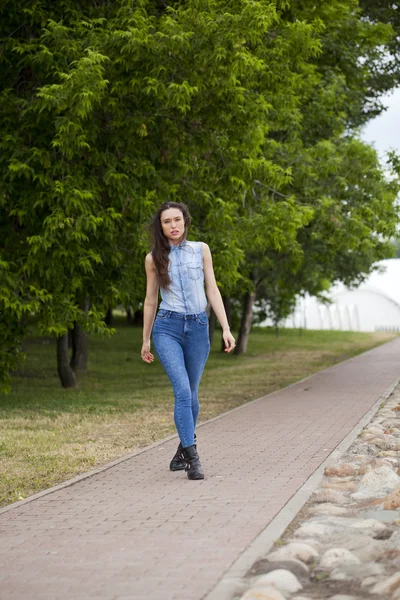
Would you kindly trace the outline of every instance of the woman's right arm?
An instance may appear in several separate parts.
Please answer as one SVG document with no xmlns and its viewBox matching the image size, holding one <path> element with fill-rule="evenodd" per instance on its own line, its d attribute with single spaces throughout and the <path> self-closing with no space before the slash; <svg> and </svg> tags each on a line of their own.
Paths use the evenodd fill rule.
<svg viewBox="0 0 400 600">
<path fill-rule="evenodd" d="M 150 337 L 154 322 L 158 303 L 158 293 L 159 289 L 158 278 L 154 262 L 150 252 L 146 257 L 145 262 L 145 266 L 147 282 L 146 289 L 146 297 L 144 303 L 143 326 L 143 341 L 141 353 L 141 357 L 145 362 L 150 363 L 154 360 L 154 356 L 150 351 Z"/>
</svg>

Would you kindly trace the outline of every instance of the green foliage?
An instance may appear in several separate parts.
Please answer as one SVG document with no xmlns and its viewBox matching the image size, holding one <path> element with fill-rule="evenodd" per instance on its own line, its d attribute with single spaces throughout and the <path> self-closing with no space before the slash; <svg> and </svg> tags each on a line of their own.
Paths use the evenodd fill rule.
<svg viewBox="0 0 400 600">
<path fill-rule="evenodd" d="M 359 0 L 359 5 L 364 18 L 374 24 L 383 23 L 392 27 L 393 33 L 390 39 L 385 45 L 385 60 L 379 64 L 379 69 L 374 71 L 375 78 L 382 91 L 389 91 L 398 87 L 400 80 L 400 62 L 399 58 L 400 42 L 400 15 L 397 3 L 387 0 Z"/>
<path fill-rule="evenodd" d="M 220 249 L 214 262 L 219 283 L 228 289 L 239 280 L 238 268 L 243 258 L 242 237 L 237 227 L 239 197 L 249 192 L 256 178 L 277 187 L 289 175 L 263 156 L 263 146 L 271 110 L 287 115 L 293 102 L 291 61 L 314 54 L 318 46 L 311 26 L 305 23 L 286 23 L 282 37 L 270 36 L 280 19 L 275 4 L 262 0 L 237 3 L 200 1 L 163 8 L 151 2 L 77 5 L 73 2 L 38 2 L 34 10 L 22 0 L 3 7 L 1 30 L 3 49 L 0 71 L 4 85 L 0 97 L 2 114 L 0 171 L 1 255 L 21 287 L 20 293 L 10 281 L 4 283 L 4 295 L 13 296 L 10 318 L 24 328 L 19 313 L 28 288 L 35 297 L 42 289 L 47 299 L 30 308 L 44 333 L 61 336 L 78 320 L 86 329 L 102 330 L 101 311 L 117 301 L 136 305 L 143 292 L 143 258 L 145 249 L 141 228 L 160 201 L 183 198 L 192 209 L 199 225 L 193 234 L 203 234 L 212 247 Z M 276 246 L 283 243 L 278 216 L 265 205 L 260 214 L 275 217 L 267 239 Z M 296 211 L 293 203 L 281 206 L 280 215 L 290 219 Z M 82 298 L 90 295 L 92 310 L 86 315 L 80 308 Z"/>
<path fill-rule="evenodd" d="M 267 0 L 198 0 L 166 3 L 150 0 L 85 3 L 16 0 L 7 0 L 0 8 L 0 115 L 0 271 L 0 330 L 5 349 L 0 356 L 0 381 L 17 365 L 28 315 L 34 314 L 42 332 L 58 337 L 78 322 L 88 331 L 104 332 L 103 313 L 118 302 L 137 307 L 144 296 L 143 260 L 147 247 L 143 227 L 158 204 L 168 199 L 187 201 L 194 218 L 193 238 L 206 240 L 214 252 L 216 277 L 225 294 L 239 294 L 269 279 L 288 280 L 271 267 L 277 263 L 296 276 L 296 290 L 317 290 L 325 279 L 355 280 L 386 252 L 385 236 L 393 235 L 395 183 L 387 184 L 373 152 L 354 138 L 354 128 L 379 111 L 379 95 L 389 84 L 381 81 L 386 47 L 393 41 L 391 27 L 362 17 L 355 0 L 293 3 Z M 80 308 L 87 295 L 92 301 L 88 314 Z"/>
</svg>

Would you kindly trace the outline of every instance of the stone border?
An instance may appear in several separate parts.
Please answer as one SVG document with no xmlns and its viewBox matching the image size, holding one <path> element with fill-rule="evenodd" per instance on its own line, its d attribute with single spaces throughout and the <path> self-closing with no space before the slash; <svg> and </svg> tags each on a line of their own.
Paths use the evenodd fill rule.
<svg viewBox="0 0 400 600">
<path fill-rule="evenodd" d="M 206 598 L 222 600 L 235 597 L 244 600 L 364 600 L 400 600 L 400 387 L 399 382 L 381 397 L 384 401 L 348 449 L 338 455 L 340 447 L 353 435 L 354 431 L 342 441 L 326 462 L 331 462 L 324 470 L 323 479 L 307 502 L 283 532 L 283 541 L 271 551 L 271 545 L 265 547 L 263 552 L 237 583 L 236 589 L 231 588 L 229 597 L 220 593 Z M 374 409 L 376 404 L 359 423 L 364 422 Z"/>
<path fill-rule="evenodd" d="M 370 422 L 379 410 L 382 401 L 387 401 L 400 383 L 400 376 L 391 385 L 378 399 L 373 406 L 364 416 L 354 428 L 327 457 L 271 522 L 253 541 L 243 552 L 208 595 L 203 600 L 231 600 L 244 592 L 248 587 L 248 583 L 244 581 L 245 576 L 254 564 L 265 557 L 276 541 L 284 532 L 322 481 L 325 468 L 347 451 L 362 431 Z"/>
</svg>

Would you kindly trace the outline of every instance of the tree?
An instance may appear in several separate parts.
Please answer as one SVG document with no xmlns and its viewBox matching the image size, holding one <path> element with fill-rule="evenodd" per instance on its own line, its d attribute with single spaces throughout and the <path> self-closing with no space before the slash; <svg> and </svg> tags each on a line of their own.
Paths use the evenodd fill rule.
<svg viewBox="0 0 400 600">
<path fill-rule="evenodd" d="M 385 49 L 392 39 L 389 25 L 362 20 L 356 1 L 339 2 L 335 0 L 317 5 L 307 1 L 286 5 L 283 19 L 291 22 L 300 19 L 321 22 L 321 52 L 306 63 L 292 64 L 292 70 L 301 76 L 301 84 L 295 89 L 297 105 L 297 118 L 283 123 L 278 117 L 265 142 L 265 155 L 274 163 L 291 172 L 291 178 L 270 192 L 270 202 L 287 199 L 309 210 L 307 223 L 297 229 L 289 248 L 274 248 L 270 244 L 258 253 L 247 252 L 245 276 L 249 282 L 249 290 L 244 297 L 242 324 L 236 352 L 245 351 L 251 320 L 252 305 L 255 301 L 277 321 L 289 311 L 296 294 L 307 292 L 317 294 L 326 289 L 327 282 L 338 279 L 350 284 L 362 280 L 370 271 L 374 262 L 390 254 L 387 236 L 393 235 L 398 217 L 396 206 L 398 179 L 388 182 L 373 150 L 359 141 L 357 127 L 383 109 L 378 98 L 385 89 L 380 75 L 385 69 Z"/>
<path fill-rule="evenodd" d="M 363 18 L 374 24 L 379 23 L 383 23 L 391 26 L 393 31 L 392 37 L 385 45 L 385 59 L 380 66 L 379 70 L 375 70 L 373 74 L 378 81 L 381 90 L 385 91 L 389 91 L 398 87 L 400 80 L 400 61 L 399 57 L 400 43 L 400 16 L 397 3 L 387 0 L 359 0 L 359 5 L 362 12 Z"/>
<path fill-rule="evenodd" d="M 1 286 L 1 318 L 14 324 L 9 347 L 17 347 L 27 328 L 22 314 L 34 313 L 42 332 L 58 337 L 58 365 L 64 386 L 76 385 L 68 359 L 66 337 L 75 327 L 102 333 L 106 308 L 118 301 L 133 306 L 143 291 L 142 259 L 146 248 L 141 229 L 156 205 L 167 199 L 185 199 L 200 222 L 198 232 L 217 225 L 212 241 L 219 249 L 215 266 L 219 282 L 229 290 L 240 280 L 239 266 L 244 256 L 237 227 L 237 205 L 256 177 L 274 186 L 288 175 L 263 156 L 262 147 L 268 127 L 268 111 L 277 110 L 293 77 L 285 62 L 288 54 L 305 57 L 316 51 L 313 28 L 305 23 L 287 23 L 284 38 L 269 34 L 279 20 L 278 3 L 248 0 L 239 3 L 200 0 L 195 3 L 165 5 L 144 0 L 79 4 L 71 0 L 58 3 L 41 0 L 32 8 L 25 0 L 2 5 L 0 30 L 3 49 L 0 64 L 3 87 L 0 97 L 1 112 L 0 204 L 2 269 L 9 274 Z M 5 379 L 11 363 L 3 362 L 1 376 Z M 276 99 L 266 97 L 267 88 L 276 93 Z M 82 308 L 90 297 L 90 309 Z"/>
</svg>

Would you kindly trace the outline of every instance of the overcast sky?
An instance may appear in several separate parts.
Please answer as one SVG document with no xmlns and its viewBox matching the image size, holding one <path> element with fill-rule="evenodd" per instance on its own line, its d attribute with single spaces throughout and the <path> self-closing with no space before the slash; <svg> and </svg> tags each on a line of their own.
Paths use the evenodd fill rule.
<svg viewBox="0 0 400 600">
<path fill-rule="evenodd" d="M 383 104 L 388 107 L 386 111 L 368 124 L 362 131 L 362 138 L 369 143 L 373 143 L 380 156 L 384 159 L 385 153 L 391 150 L 396 150 L 400 152 L 400 89 L 397 89 L 395 92 L 383 98 Z"/>
</svg>

